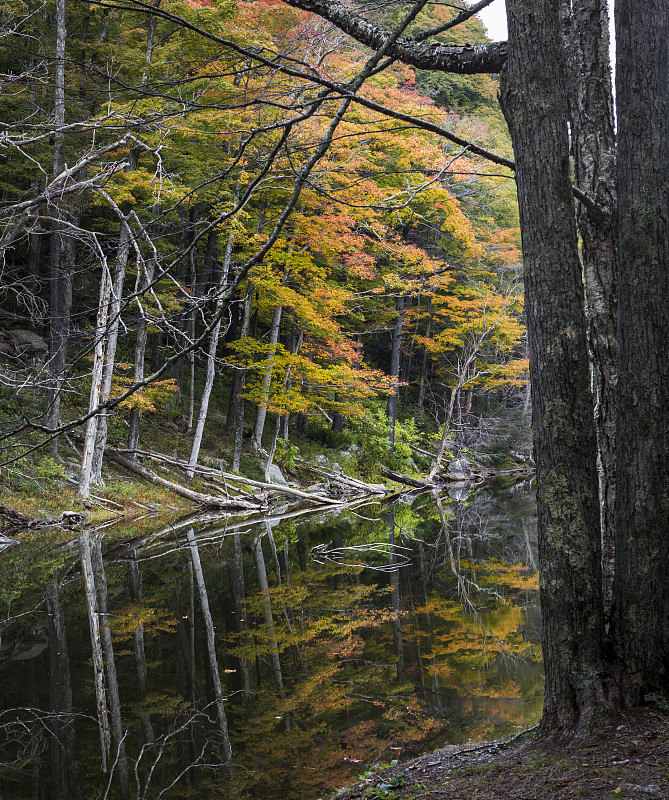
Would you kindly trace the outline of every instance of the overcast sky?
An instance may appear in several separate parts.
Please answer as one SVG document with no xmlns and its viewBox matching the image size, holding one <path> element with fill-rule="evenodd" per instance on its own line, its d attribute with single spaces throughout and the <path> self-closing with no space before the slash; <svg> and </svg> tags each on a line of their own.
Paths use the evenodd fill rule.
<svg viewBox="0 0 669 800">
<path fill-rule="evenodd" d="M 505 4 L 504 0 L 495 0 L 492 4 L 477 14 L 482 20 L 488 30 L 488 34 L 493 41 L 502 41 L 507 39 L 507 29 Z"/>
</svg>

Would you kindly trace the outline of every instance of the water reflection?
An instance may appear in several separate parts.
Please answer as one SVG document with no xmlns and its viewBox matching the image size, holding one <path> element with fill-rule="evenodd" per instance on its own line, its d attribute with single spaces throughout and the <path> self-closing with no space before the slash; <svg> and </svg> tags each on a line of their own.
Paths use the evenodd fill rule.
<svg viewBox="0 0 669 800">
<path fill-rule="evenodd" d="M 504 735 L 533 722 L 541 714 L 542 690 L 532 499 L 526 488 L 518 486 L 468 497 L 407 496 L 392 504 L 371 503 L 327 514 L 286 513 L 259 522 L 206 515 L 141 529 L 107 529 L 104 536 L 82 534 L 74 544 L 59 530 L 26 535 L 0 557 L 1 646 L 0 798 L 140 797 L 209 797 L 214 791 L 231 797 L 314 798 L 360 774 L 366 764 L 409 756 L 441 744 Z"/>
</svg>

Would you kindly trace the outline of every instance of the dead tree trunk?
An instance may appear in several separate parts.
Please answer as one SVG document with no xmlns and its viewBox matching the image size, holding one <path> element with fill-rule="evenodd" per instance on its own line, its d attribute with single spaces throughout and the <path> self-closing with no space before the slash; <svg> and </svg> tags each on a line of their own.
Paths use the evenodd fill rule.
<svg viewBox="0 0 669 800">
<path fill-rule="evenodd" d="M 116 756 L 118 764 L 119 784 L 121 800 L 130 800 L 129 771 L 125 747 L 125 737 L 122 724 L 121 707 L 111 632 L 109 621 L 107 584 L 102 555 L 100 540 L 95 537 L 90 544 L 90 550 L 97 600 L 98 613 L 102 618 L 100 627 L 102 650 L 104 655 L 113 740 L 116 747 Z"/>
<path fill-rule="evenodd" d="M 228 730 L 228 725 L 224 705 L 224 701 L 216 652 L 215 632 L 208 601 L 208 597 L 200 560 L 198 547 L 192 527 L 187 531 L 187 538 L 190 547 L 192 562 L 199 593 L 201 607 L 205 624 L 207 644 L 207 649 L 214 688 L 220 730 L 222 736 L 224 753 L 228 767 L 232 772 L 232 750 Z"/>
</svg>

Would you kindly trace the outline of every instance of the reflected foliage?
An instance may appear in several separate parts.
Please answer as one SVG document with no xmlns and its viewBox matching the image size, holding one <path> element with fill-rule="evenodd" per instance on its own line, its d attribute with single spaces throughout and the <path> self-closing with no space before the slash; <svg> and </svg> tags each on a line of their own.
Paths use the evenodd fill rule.
<svg viewBox="0 0 669 800">
<path fill-rule="evenodd" d="M 223 791 L 227 797 L 297 798 L 318 796 L 350 780 L 375 763 L 411 756 L 441 744 L 505 735 L 534 722 L 540 716 L 543 692 L 534 547 L 533 503 L 527 486 L 457 497 L 405 496 L 392 505 L 373 503 L 328 514 L 296 517 L 255 526 L 229 517 L 193 526 L 214 633 L 214 652 L 206 632 L 187 527 L 176 523 L 152 532 L 107 529 L 104 543 L 109 613 L 133 797 L 209 797 Z M 76 732 L 74 750 L 83 797 L 118 797 L 117 774 L 102 774 L 86 604 L 76 548 L 43 536 L 29 537 L 0 559 L 1 585 L 16 586 L 5 608 L 0 666 L 5 709 L 0 717 L 0 791 L 14 798 L 60 796 L 53 775 L 66 729 Z M 43 589 L 57 580 L 69 652 L 73 710 L 54 723 L 58 705 Z M 218 664 L 233 758 L 227 767 L 211 664 Z M 141 572 L 141 597 L 130 584 L 131 564 Z"/>
</svg>

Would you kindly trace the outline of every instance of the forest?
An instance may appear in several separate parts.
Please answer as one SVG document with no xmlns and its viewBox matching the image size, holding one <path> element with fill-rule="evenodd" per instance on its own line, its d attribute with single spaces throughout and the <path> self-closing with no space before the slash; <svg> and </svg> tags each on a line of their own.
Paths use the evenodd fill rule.
<svg viewBox="0 0 669 800">
<path fill-rule="evenodd" d="M 496 82 L 490 75 L 438 77 L 397 64 L 372 66 L 362 48 L 316 18 L 274 3 L 233 5 L 187 4 L 148 17 L 144 8 L 55 7 L 46 39 L 31 13 L 10 34 L 8 72 L 20 70 L 5 106 L 3 335 L 5 366 L 7 464 L 63 447 L 60 435 L 87 423 L 77 490 L 82 500 L 100 480 L 106 442 L 134 453 L 147 439 L 146 428 L 168 418 L 191 442 L 186 459 L 194 469 L 202 447 L 216 454 L 210 409 L 223 418 L 232 471 L 239 470 L 242 450 L 286 451 L 292 436 L 344 434 L 344 427 L 387 466 L 406 471 L 410 445 L 423 436 L 434 453 L 453 445 L 456 426 L 483 458 L 495 433 L 480 420 L 500 414 L 510 428 L 527 402 L 518 223 L 511 173 L 481 156 L 491 147 L 509 164 L 510 138 L 495 100 Z M 481 23 L 472 16 L 450 33 L 453 11 L 436 7 L 424 15 L 423 27 L 445 28 L 440 38 L 486 40 Z M 359 85 L 366 105 L 349 107 L 320 86 L 322 80 Z M 361 426 L 389 444 L 369 443 Z M 445 139 L 424 127 L 444 128 Z M 23 408 L 11 408 L 18 392 Z M 444 444 L 428 443 L 439 432 Z"/>
<path fill-rule="evenodd" d="M 669 9 L 659 0 L 638 9 L 628 0 L 616 0 L 612 18 L 604 0 L 506 0 L 509 42 L 491 42 L 477 14 L 492 2 L 340 4 L 334 0 L 40 2 L 10 3 L 3 12 L 0 385 L 1 511 L 8 532 L 78 525 L 81 575 L 89 610 L 94 661 L 103 762 L 115 743 L 121 796 L 129 794 L 118 697 L 109 696 L 112 732 L 101 700 L 117 680 L 107 673 L 112 634 L 105 623 L 106 585 L 98 530 L 130 507 L 185 512 L 184 500 L 205 514 L 272 515 L 279 501 L 322 509 L 376 497 L 406 500 L 406 487 L 429 491 L 464 613 L 483 613 L 470 594 L 486 593 L 471 538 L 464 572 L 449 543 L 468 490 L 496 475 L 529 474 L 537 484 L 537 564 L 527 534 L 527 562 L 538 568 L 545 687 L 539 739 L 584 742 L 609 721 L 644 703 L 667 711 L 669 583 L 663 567 L 669 555 L 669 424 L 664 413 L 669 392 Z M 276 591 L 269 590 L 259 536 L 244 553 L 254 560 L 267 649 L 255 660 L 272 670 L 286 732 L 293 729 L 278 657 L 291 652 L 299 672 L 302 644 L 294 639 L 296 597 L 282 598 L 281 568 L 269 521 L 265 533 L 274 557 Z M 190 562 L 191 598 L 198 587 L 209 661 L 204 667 L 224 765 L 234 772 L 211 616 L 193 527 L 175 524 Z M 402 625 L 398 556 L 393 520 L 389 554 L 390 627 L 400 680 L 406 647 Z M 229 550 L 231 604 L 239 611 L 241 550 Z M 55 797 L 80 781 L 68 772 L 68 735 L 60 735 L 63 764 Z M 508 562 L 491 584 L 530 590 Z M 46 589 L 46 603 L 57 620 L 59 564 Z M 195 651 L 182 656 L 195 709 Z M 497 637 L 518 647 L 526 624 L 515 617 L 517 627 Z M 249 653 L 238 642 L 232 672 L 245 672 Z M 326 559 L 342 560 L 343 538 L 334 537 Z M 288 636 L 281 646 L 275 632 L 281 606 Z M 616 60 L 611 64 L 611 21 L 615 23 Z M 156 742 L 142 719 L 144 746 Z M 129 563 L 131 597 L 140 592 Z M 425 589 L 424 612 L 437 608 Z M 450 485 L 446 510 L 439 493 Z"/>
</svg>

